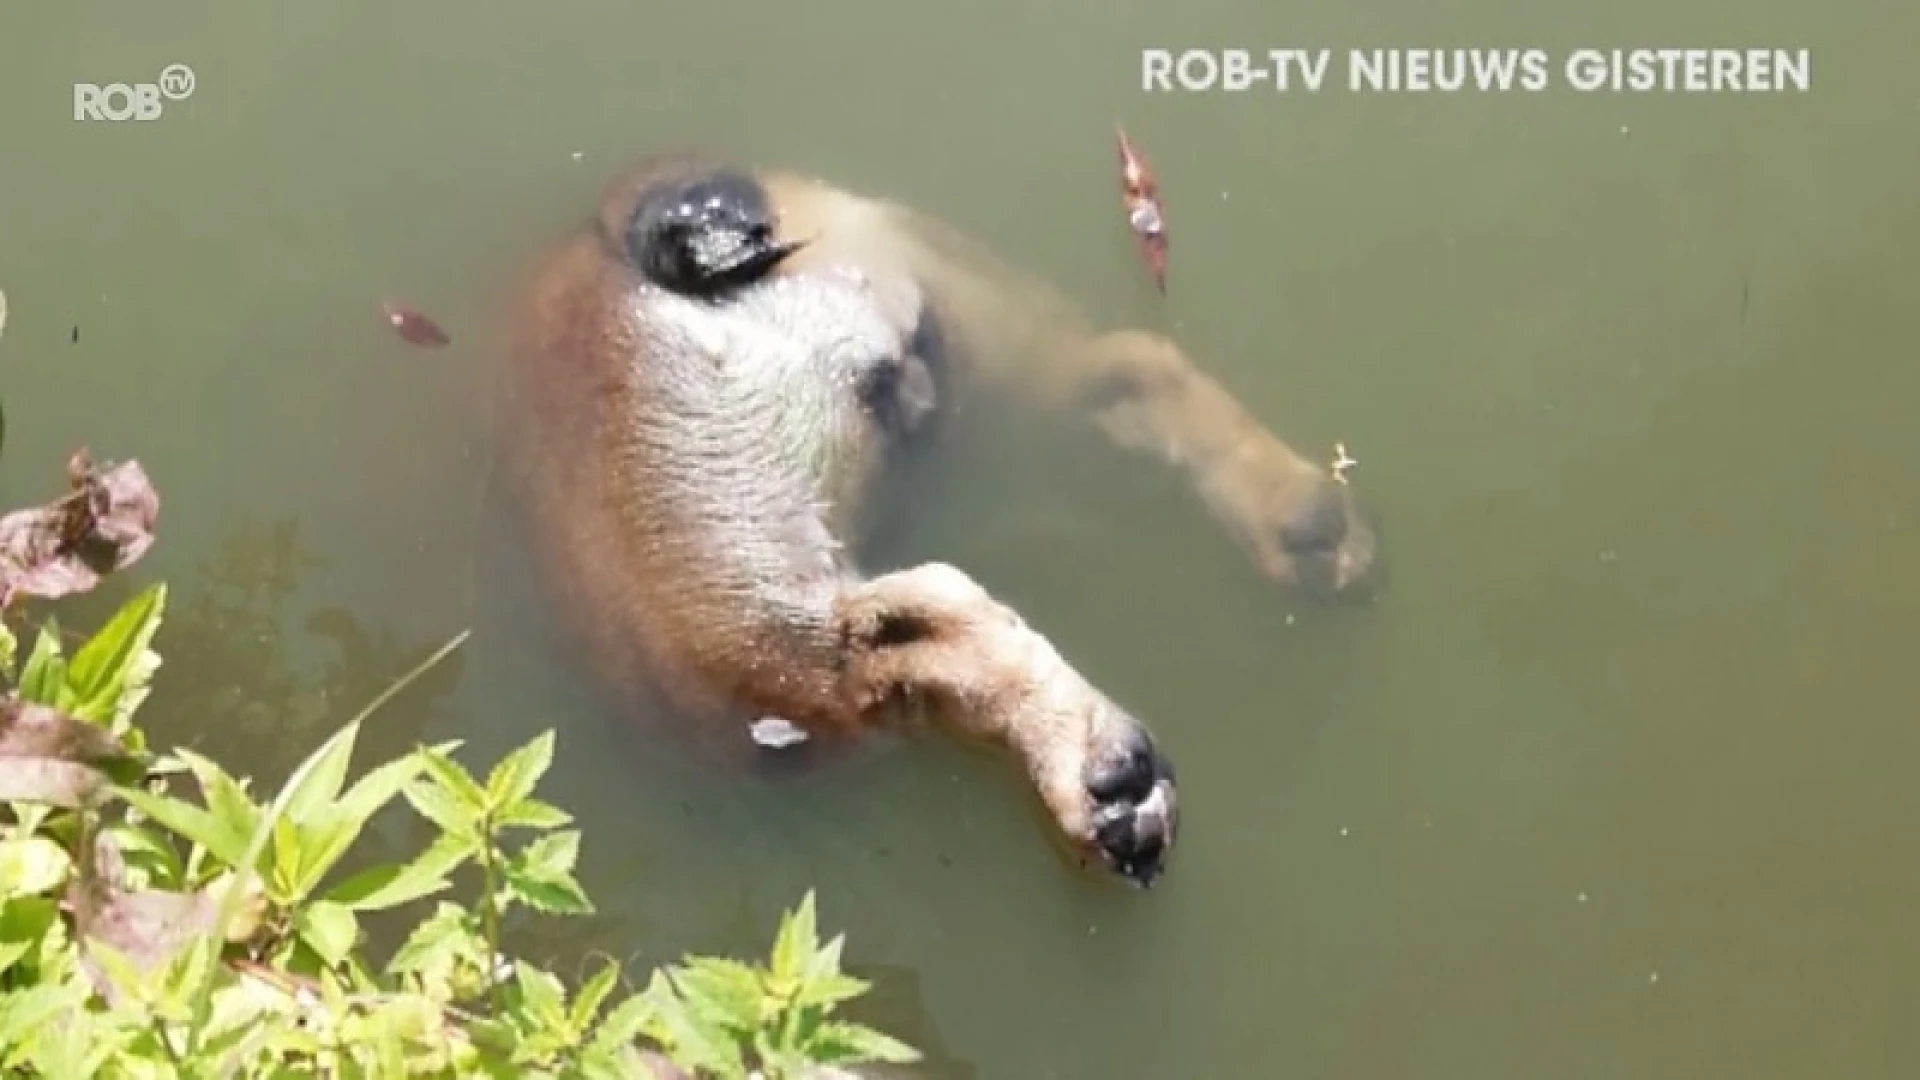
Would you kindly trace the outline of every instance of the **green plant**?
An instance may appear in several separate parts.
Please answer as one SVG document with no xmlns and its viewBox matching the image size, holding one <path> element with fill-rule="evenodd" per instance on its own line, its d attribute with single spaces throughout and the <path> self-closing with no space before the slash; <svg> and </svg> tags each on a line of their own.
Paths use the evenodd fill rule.
<svg viewBox="0 0 1920 1080">
<path fill-rule="evenodd" d="M 369 713 L 465 641 L 459 635 L 337 731 L 264 802 L 212 759 L 184 749 L 156 756 L 133 720 L 161 663 L 152 643 L 166 611 L 165 586 L 143 589 L 69 656 L 53 618 L 41 626 L 23 663 L 12 631 L 0 621 L 0 672 L 11 689 L 0 701 L 0 798 L 10 813 L 0 828 L 0 1074 L 25 1077 L 374 1076 L 647 1077 L 651 1051 L 702 1077 L 800 1077 L 817 1067 L 918 1060 L 914 1049 L 835 1014 L 869 987 L 841 971 L 842 938 L 819 941 L 812 892 L 782 921 L 767 965 L 697 956 L 655 972 L 642 991 L 625 992 L 620 969 L 610 961 L 570 992 L 554 974 L 500 955 L 500 920 L 513 909 L 564 917 L 593 911 L 574 871 L 581 838 L 568 813 L 534 796 L 553 759 L 554 737 L 548 732 L 505 757 L 480 780 L 452 759 L 453 744 L 421 748 L 347 782 L 357 733 Z M 364 828 L 398 798 L 433 825 L 438 835 L 412 861 L 338 873 Z M 367 954 L 361 916 L 385 910 L 413 911 L 434 903 L 384 964 Z M 478 875 L 479 894 L 467 905 L 446 898 L 461 867 Z M 191 778 L 200 800 L 181 799 L 170 786 Z"/>
</svg>

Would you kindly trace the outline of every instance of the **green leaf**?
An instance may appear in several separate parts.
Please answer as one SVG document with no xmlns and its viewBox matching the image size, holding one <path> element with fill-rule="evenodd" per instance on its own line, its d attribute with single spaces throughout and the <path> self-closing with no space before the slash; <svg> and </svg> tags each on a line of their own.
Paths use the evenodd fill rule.
<svg viewBox="0 0 1920 1080">
<path fill-rule="evenodd" d="M 693 1012 L 711 1021 L 723 1023 L 742 1036 L 758 1030 L 765 1018 L 767 1001 L 760 973 L 750 966 L 731 959 L 712 957 L 693 957 L 671 972 L 672 980 Z"/>
<path fill-rule="evenodd" d="M 538 782 L 551 767 L 556 736 L 550 729 L 508 755 L 491 770 L 486 785 L 487 806 L 497 810 L 511 808 L 530 796 Z"/>
<path fill-rule="evenodd" d="M 174 798 L 155 794 L 139 788 L 121 787 L 115 789 L 115 794 L 149 819 L 197 844 L 229 866 L 238 868 L 246 855 L 247 836 L 233 833 L 226 824 L 205 810 Z"/>
<path fill-rule="evenodd" d="M 840 967 L 844 936 L 837 936 L 817 952 L 802 974 L 799 991 L 795 999 L 795 1005 L 802 1008 L 814 1007 L 826 1010 L 866 994 L 871 988 L 871 984 L 864 980 L 843 974 Z"/>
<path fill-rule="evenodd" d="M 418 756 L 410 754 L 404 757 L 381 765 L 371 770 L 347 790 L 336 805 L 351 820 L 363 824 L 370 820 L 419 775 L 425 765 Z"/>
<path fill-rule="evenodd" d="M 297 912 L 294 925 L 297 935 L 330 967 L 338 967 L 351 951 L 357 940 L 359 929 L 357 918 L 351 910 L 342 905 L 325 901 L 316 901 L 306 905 Z"/>
<path fill-rule="evenodd" d="M 50 617 L 42 625 L 34 647 L 21 674 L 18 688 L 21 699 L 27 702 L 56 707 L 65 685 L 66 666 L 61 647 L 57 618 Z"/>
<path fill-rule="evenodd" d="M 370 868 L 347 879 L 330 891 L 327 898 L 357 911 L 384 910 L 440 891 L 448 886 L 447 875 L 475 853 L 475 842 L 468 838 L 444 835 L 416 859 L 403 866 L 383 865 Z"/>
<path fill-rule="evenodd" d="M 244 786 L 216 763 L 190 750 L 180 749 L 174 754 L 194 776 L 199 786 L 208 811 L 229 836 L 236 850 L 242 850 L 246 837 L 250 836 L 258 823 L 260 809 L 246 793 Z"/>
<path fill-rule="evenodd" d="M 516 898 L 534 909 L 551 914 L 572 915 L 591 914 L 594 908 L 571 873 L 577 861 L 580 835 L 577 830 L 544 834 L 509 858 L 504 869 L 504 876 L 509 889 Z"/>
<path fill-rule="evenodd" d="M 17 639 L 12 629 L 0 620 L 0 673 L 4 673 L 8 680 L 12 681 L 15 677 L 18 645 Z"/>
<path fill-rule="evenodd" d="M 415 781 L 402 788 L 403 797 L 417 812 L 449 836 L 475 837 L 481 811 L 466 805 L 444 787 L 434 782 Z"/>
<path fill-rule="evenodd" d="M 48 892 L 64 882 L 73 868 L 72 862 L 64 848 L 46 837 L 37 835 L 22 835 L 0 841 L 0 884 L 15 895 L 30 895 Z"/>
<path fill-rule="evenodd" d="M 827 1065 L 846 1065 L 871 1063 L 912 1064 L 922 1060 L 921 1052 L 909 1045 L 870 1028 L 855 1024 L 834 1022 L 821 1025 L 808 1041 L 805 1048 L 806 1056 L 815 1063 Z"/>
<path fill-rule="evenodd" d="M 621 966 L 609 960 L 598 972 L 581 987 L 574 1001 L 569 1019 L 569 1026 L 577 1033 L 583 1033 L 590 1029 L 602 1005 L 616 984 L 621 974 Z"/>
<path fill-rule="evenodd" d="M 58 902 L 54 897 L 36 896 L 13 896 L 0 905 L 0 974 L 31 952 L 45 940 L 58 915 Z"/>
<path fill-rule="evenodd" d="M 443 962 L 472 953 L 474 940 L 468 925 L 468 914 L 457 905 L 442 902 L 429 918 L 417 925 L 386 966 L 389 974 L 425 971 Z"/>
<path fill-rule="evenodd" d="M 97 723 L 110 724 L 138 660 L 146 653 L 163 619 L 167 590 L 165 584 L 154 584 L 134 596 L 72 656 L 64 680 L 73 699 L 73 714 Z"/>
<path fill-rule="evenodd" d="M 563 810 L 536 799 L 528 798 L 506 808 L 495 817 L 495 825 L 500 828 L 523 828 L 539 830 L 548 830 L 566 826 L 573 821 L 572 816 Z"/>
<path fill-rule="evenodd" d="M 631 1046 L 654 1020 L 655 1012 L 652 1000 L 644 994 L 633 994 L 611 1010 L 595 1031 L 591 1045 L 592 1052 L 608 1054 Z"/>
<path fill-rule="evenodd" d="M 529 907 L 546 914 L 572 916 L 593 914 L 596 910 L 582 888 L 570 875 L 553 878 L 533 878 L 509 868 L 504 875 L 508 889 L 517 900 Z"/>
<path fill-rule="evenodd" d="M 707 1070 L 731 1077 L 744 1076 L 745 1068 L 738 1043 L 729 1033 L 707 1022 L 681 1000 L 664 974 L 657 969 L 644 995 L 649 1001 L 648 1032 L 666 1046 L 675 1062 L 691 1070 Z"/>
<path fill-rule="evenodd" d="M 797 909 L 784 915 L 772 950 L 771 973 L 778 981 L 797 981 L 803 976 L 818 949 L 815 894 L 810 888 L 806 893 Z"/>
<path fill-rule="evenodd" d="M 487 809 L 487 794 L 461 766 L 445 754 L 431 749 L 424 749 L 419 752 L 424 767 L 431 778 L 439 787 L 472 812 L 476 817 Z"/>
<path fill-rule="evenodd" d="M 564 989 L 556 977 L 521 961 L 514 966 L 514 978 L 522 1004 L 529 1014 L 529 1018 L 548 1030 L 562 1028 L 567 1022 L 564 998 Z"/>
<path fill-rule="evenodd" d="M 571 873 L 576 868 L 581 834 L 577 829 L 563 832 L 550 833 L 534 840 L 523 849 L 519 856 L 520 865 L 527 872 L 539 877 L 559 876 Z"/>
<path fill-rule="evenodd" d="M 342 789 L 359 728 L 357 722 L 350 722 L 330 738 L 310 758 L 311 769 L 299 777 L 299 782 L 285 797 L 286 817 L 299 824 L 307 824 L 315 820 L 318 814 L 338 798 Z"/>
</svg>

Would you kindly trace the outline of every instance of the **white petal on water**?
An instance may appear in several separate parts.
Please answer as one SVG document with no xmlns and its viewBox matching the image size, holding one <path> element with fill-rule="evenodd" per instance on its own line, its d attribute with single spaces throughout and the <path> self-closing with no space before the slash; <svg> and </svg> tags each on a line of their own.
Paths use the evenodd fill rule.
<svg viewBox="0 0 1920 1080">
<path fill-rule="evenodd" d="M 750 724 L 750 732 L 754 741 L 759 745 L 773 749 L 780 749 L 806 742 L 808 737 L 805 731 L 783 718 L 775 716 L 764 716 Z"/>
</svg>

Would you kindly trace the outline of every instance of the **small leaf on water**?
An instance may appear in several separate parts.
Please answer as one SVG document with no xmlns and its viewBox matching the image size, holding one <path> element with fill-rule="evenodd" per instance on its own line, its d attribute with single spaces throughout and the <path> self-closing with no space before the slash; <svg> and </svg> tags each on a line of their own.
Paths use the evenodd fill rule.
<svg viewBox="0 0 1920 1080">
<path fill-rule="evenodd" d="M 161 500 L 137 460 L 97 467 L 84 447 L 69 462 L 70 493 L 40 507 L 14 511 L 0 518 L 0 609 L 7 608 L 17 595 L 51 599 L 92 590 L 108 574 L 122 570 L 139 560 L 150 549 Z"/>
<path fill-rule="evenodd" d="M 104 783 L 137 781 L 142 766 L 104 729 L 42 705 L 10 700 L 0 703 L 0 800 L 43 803 L 75 809 L 88 803 Z"/>
<path fill-rule="evenodd" d="M 555 739 L 554 731 L 549 730 L 505 757 L 490 771 L 486 786 L 488 805 L 494 808 L 509 808 L 529 797 L 552 763 Z"/>
<path fill-rule="evenodd" d="M 433 319 L 404 305 L 388 301 L 383 304 L 383 312 L 388 323 L 402 339 L 410 344 L 427 348 L 442 348 L 451 342 L 449 336 Z"/>
</svg>

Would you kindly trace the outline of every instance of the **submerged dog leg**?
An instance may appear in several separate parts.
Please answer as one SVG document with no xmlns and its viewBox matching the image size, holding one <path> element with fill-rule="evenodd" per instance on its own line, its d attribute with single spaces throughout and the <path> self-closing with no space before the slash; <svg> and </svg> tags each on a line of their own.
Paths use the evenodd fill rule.
<svg viewBox="0 0 1920 1080">
<path fill-rule="evenodd" d="M 848 589 L 837 614 L 845 649 L 847 687 L 854 709 L 865 716 L 904 701 L 924 705 L 957 734 L 1007 747 L 1024 765 L 1030 780 L 1066 839 L 1082 854 L 1096 856 L 1115 871 L 1145 887 L 1162 871 L 1177 828 L 1177 806 L 1173 769 L 1143 725 L 1087 681 L 1040 635 L 960 570 L 938 563 L 888 574 Z"/>
<path fill-rule="evenodd" d="M 1162 335 L 1141 331 L 1121 331 L 1094 337 L 1054 358 L 1049 379 L 1061 403 L 1088 413 L 1114 443 L 1136 452 L 1154 455 L 1185 471 L 1199 495 L 1263 573 L 1324 597 L 1365 590 L 1374 559 L 1374 536 L 1347 487 L 1327 469 L 1297 453 L 1252 416 L 1228 391 L 1198 368 L 1174 342 Z"/>
</svg>

